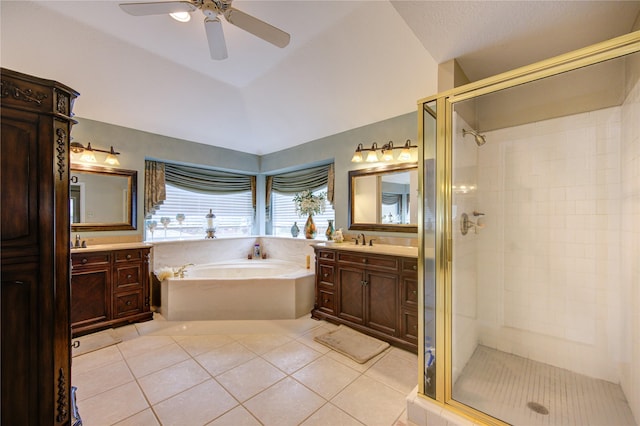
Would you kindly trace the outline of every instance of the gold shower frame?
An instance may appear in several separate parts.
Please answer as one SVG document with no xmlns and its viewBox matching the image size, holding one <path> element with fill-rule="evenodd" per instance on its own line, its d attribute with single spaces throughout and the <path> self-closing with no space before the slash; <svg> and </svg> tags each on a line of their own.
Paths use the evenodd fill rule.
<svg viewBox="0 0 640 426">
<path fill-rule="evenodd" d="M 435 234 L 436 336 L 435 338 L 436 358 L 446 362 L 436 362 L 436 399 L 425 396 L 424 321 L 424 285 L 418 285 L 419 316 L 418 345 L 419 384 L 418 396 L 474 422 L 491 425 L 507 425 L 500 420 L 452 399 L 452 375 L 451 371 L 452 349 L 451 341 L 452 331 L 452 218 L 451 210 L 452 194 L 452 126 L 453 108 L 456 103 L 476 97 L 549 77 L 634 53 L 640 52 L 640 30 L 631 33 L 523 67 L 424 98 L 418 101 L 419 172 L 419 193 L 424 195 L 424 115 L 427 104 L 436 103 L 436 211 Z M 424 256 L 424 214 L 422 201 L 419 205 L 419 224 L 418 228 L 419 244 L 419 282 L 425 283 Z"/>
</svg>

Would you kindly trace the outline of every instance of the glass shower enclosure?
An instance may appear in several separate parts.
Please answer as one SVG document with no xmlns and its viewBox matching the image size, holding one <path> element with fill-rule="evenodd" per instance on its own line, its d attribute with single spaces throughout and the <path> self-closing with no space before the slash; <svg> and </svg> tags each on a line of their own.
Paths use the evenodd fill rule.
<svg viewBox="0 0 640 426">
<path fill-rule="evenodd" d="M 423 197 L 420 236 L 421 317 L 420 394 L 459 414 L 485 424 L 596 424 L 636 425 L 640 420 L 640 171 L 640 31 L 443 93 L 419 102 L 420 130 L 422 141 L 420 173 Z"/>
</svg>

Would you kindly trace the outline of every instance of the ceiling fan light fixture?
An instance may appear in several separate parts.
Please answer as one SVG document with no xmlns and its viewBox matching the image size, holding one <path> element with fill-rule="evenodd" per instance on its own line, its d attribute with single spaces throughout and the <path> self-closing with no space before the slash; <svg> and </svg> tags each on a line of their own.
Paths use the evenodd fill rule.
<svg viewBox="0 0 640 426">
<path fill-rule="evenodd" d="M 281 48 L 286 47 L 290 41 L 290 34 L 268 23 L 232 7 L 232 0 L 188 0 L 148 1 L 140 3 L 119 3 L 120 8 L 125 12 L 133 16 L 140 16 L 168 14 L 173 18 L 181 22 L 189 21 L 191 12 L 200 10 L 205 17 L 205 27 L 211 58 L 215 60 L 222 60 L 228 57 L 222 26 L 219 18 L 220 14 L 231 24 L 269 43 Z"/>
<path fill-rule="evenodd" d="M 185 23 L 190 21 L 191 17 L 190 12 L 186 12 L 182 11 L 184 12 L 176 12 L 170 13 L 170 16 L 175 20 L 179 22 Z"/>
</svg>

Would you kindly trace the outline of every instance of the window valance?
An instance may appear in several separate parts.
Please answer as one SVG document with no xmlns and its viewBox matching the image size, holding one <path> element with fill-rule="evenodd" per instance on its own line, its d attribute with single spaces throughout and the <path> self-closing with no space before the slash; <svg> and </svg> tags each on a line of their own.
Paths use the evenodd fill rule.
<svg viewBox="0 0 640 426">
<path fill-rule="evenodd" d="M 289 172 L 271 176 L 267 176 L 266 189 L 266 198 L 267 206 L 270 206 L 271 191 L 286 194 L 290 194 L 297 193 L 304 190 L 315 190 L 322 187 L 327 186 L 327 199 L 333 206 L 334 192 L 334 162 L 330 164 Z"/>
<path fill-rule="evenodd" d="M 254 211 L 256 206 L 256 177 L 254 176 L 222 171 L 149 160 L 145 160 L 145 217 L 152 215 L 162 203 L 165 198 L 165 183 L 184 190 L 206 194 L 227 194 L 251 191 Z"/>
<path fill-rule="evenodd" d="M 165 178 L 166 182 L 182 189 L 198 192 L 211 193 L 227 193 L 251 191 L 253 186 L 252 181 L 253 176 L 189 166 L 165 163 Z"/>
</svg>

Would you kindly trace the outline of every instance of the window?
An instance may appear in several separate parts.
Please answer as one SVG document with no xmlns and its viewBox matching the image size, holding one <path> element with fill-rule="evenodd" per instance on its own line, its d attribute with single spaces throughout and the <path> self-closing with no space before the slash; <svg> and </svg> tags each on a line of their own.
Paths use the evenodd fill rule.
<svg viewBox="0 0 640 426">
<path fill-rule="evenodd" d="M 180 189 L 166 183 L 166 199 L 153 216 L 145 220 L 145 240 L 150 241 L 205 238 L 206 234 L 206 216 L 211 209 L 215 215 L 214 224 L 216 236 L 247 236 L 252 234 L 254 213 L 253 212 L 251 191 L 247 191 L 228 194 L 208 194 Z M 184 215 L 184 220 L 180 223 L 177 215 Z M 165 217 L 166 226 L 162 223 Z M 152 231 L 153 225 L 155 222 L 155 227 Z"/>
<path fill-rule="evenodd" d="M 304 238 L 304 227 L 307 217 L 301 217 L 296 213 L 293 198 L 296 194 L 284 194 L 273 191 L 271 201 L 272 227 L 272 234 L 278 236 L 286 236 L 291 237 L 291 228 L 295 221 L 300 230 L 299 237 Z M 328 220 L 335 220 L 335 211 L 329 202 L 325 201 L 325 208 L 324 213 L 312 216 L 315 224 L 316 224 L 317 232 L 316 238 L 324 238 L 326 230 L 328 226 Z M 315 194 L 322 192 L 327 193 L 327 186 L 312 192 Z"/>
</svg>

